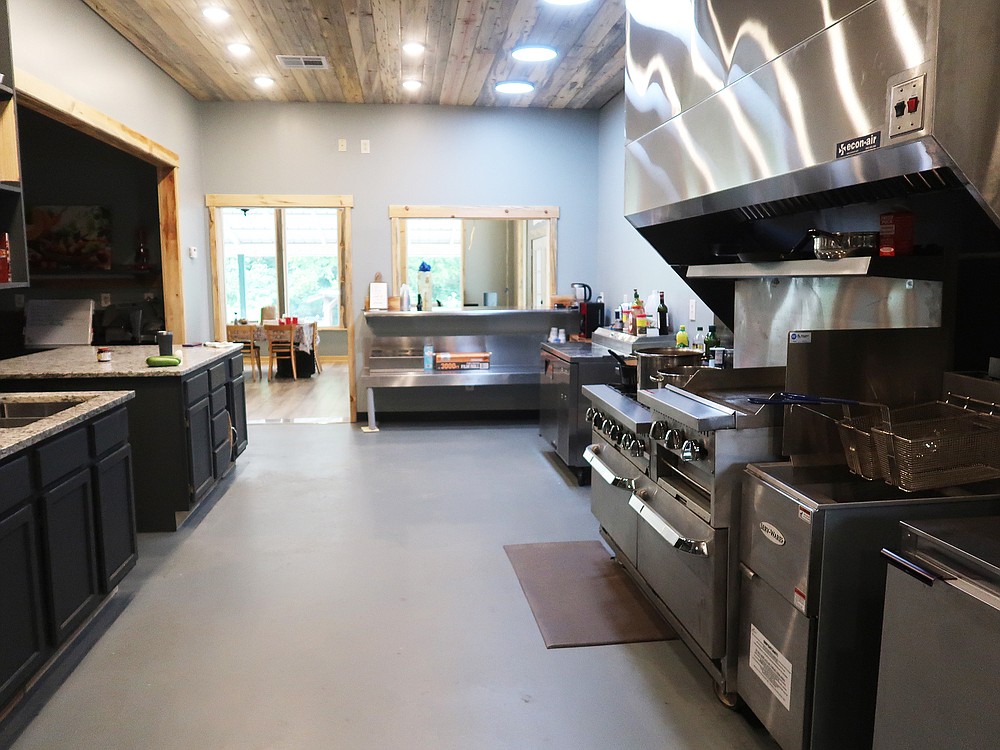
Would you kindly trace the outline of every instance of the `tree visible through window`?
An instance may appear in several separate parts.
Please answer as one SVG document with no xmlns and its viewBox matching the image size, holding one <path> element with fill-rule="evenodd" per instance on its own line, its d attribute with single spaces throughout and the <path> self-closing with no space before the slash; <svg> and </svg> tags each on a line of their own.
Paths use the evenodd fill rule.
<svg viewBox="0 0 1000 750">
<path fill-rule="evenodd" d="M 339 209 L 315 208 L 274 209 L 270 208 L 222 208 L 222 219 L 226 308 L 229 319 L 238 318 L 257 319 L 262 307 L 275 306 L 277 312 L 319 322 L 320 326 L 335 327 L 340 325 Z"/>
</svg>

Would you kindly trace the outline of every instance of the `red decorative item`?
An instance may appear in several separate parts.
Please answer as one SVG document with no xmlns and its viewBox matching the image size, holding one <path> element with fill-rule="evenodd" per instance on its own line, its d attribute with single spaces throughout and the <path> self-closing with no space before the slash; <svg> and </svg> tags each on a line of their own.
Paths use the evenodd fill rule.
<svg viewBox="0 0 1000 750">
<path fill-rule="evenodd" d="M 0 283 L 9 283 L 11 280 L 10 257 L 10 250 L 9 235 L 5 233 L 0 238 Z"/>
</svg>

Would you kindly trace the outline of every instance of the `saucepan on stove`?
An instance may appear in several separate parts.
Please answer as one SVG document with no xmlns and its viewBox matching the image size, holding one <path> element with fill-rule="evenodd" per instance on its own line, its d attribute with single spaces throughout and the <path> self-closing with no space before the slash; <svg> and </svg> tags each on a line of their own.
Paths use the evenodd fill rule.
<svg viewBox="0 0 1000 750">
<path fill-rule="evenodd" d="M 611 350 L 608 351 L 616 361 L 616 369 L 619 373 L 621 384 L 625 389 L 632 389 L 636 388 L 637 382 L 637 363 L 635 357 L 628 357 Z"/>
<path fill-rule="evenodd" d="M 701 352 L 682 348 L 652 347 L 634 351 L 637 362 L 637 383 L 639 389 L 653 389 L 662 387 L 663 382 L 660 371 L 672 373 L 680 368 L 690 367 L 696 370 L 700 360 Z"/>
<path fill-rule="evenodd" d="M 690 380 L 702 367 L 697 366 L 682 366 L 659 371 L 655 375 L 649 376 L 653 382 L 655 387 L 662 387 L 665 385 L 673 385 L 680 388 L 684 388 Z"/>
</svg>

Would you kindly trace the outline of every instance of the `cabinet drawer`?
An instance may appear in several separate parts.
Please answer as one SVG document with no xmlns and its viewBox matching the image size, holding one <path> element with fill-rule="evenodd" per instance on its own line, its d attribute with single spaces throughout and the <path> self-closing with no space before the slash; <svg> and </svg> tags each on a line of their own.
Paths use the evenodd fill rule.
<svg viewBox="0 0 1000 750">
<path fill-rule="evenodd" d="M 209 387 L 211 391 L 224 385 L 228 379 L 228 371 L 227 362 L 223 361 L 211 366 L 208 371 L 209 377 Z"/>
<path fill-rule="evenodd" d="M 227 391 L 225 387 L 214 389 L 210 395 L 211 413 L 214 415 L 218 414 L 226 408 L 227 404 Z"/>
<path fill-rule="evenodd" d="M 244 361 L 242 353 L 238 353 L 228 360 L 229 370 L 229 378 L 235 378 L 241 376 L 244 371 Z"/>
<path fill-rule="evenodd" d="M 95 420 L 91 425 L 91 432 L 94 454 L 99 456 L 120 445 L 128 440 L 128 419 L 127 410 L 122 408 L 108 415 Z"/>
<path fill-rule="evenodd" d="M 46 486 L 85 465 L 89 459 L 89 450 L 87 432 L 85 428 L 80 427 L 48 442 L 37 449 L 40 481 L 42 486 Z"/>
<path fill-rule="evenodd" d="M 210 389 L 209 384 L 209 373 L 206 371 L 197 374 L 187 379 L 184 383 L 185 402 L 188 404 L 193 404 L 208 395 Z"/>
<path fill-rule="evenodd" d="M 0 495 L 0 516 L 30 497 L 32 493 L 31 474 L 29 457 L 25 455 L 0 465 L 0 487 L 2 491 Z"/>
<path fill-rule="evenodd" d="M 231 453 L 228 443 L 220 446 L 213 451 L 213 468 L 216 479 L 221 479 L 228 470 L 232 460 Z"/>
</svg>

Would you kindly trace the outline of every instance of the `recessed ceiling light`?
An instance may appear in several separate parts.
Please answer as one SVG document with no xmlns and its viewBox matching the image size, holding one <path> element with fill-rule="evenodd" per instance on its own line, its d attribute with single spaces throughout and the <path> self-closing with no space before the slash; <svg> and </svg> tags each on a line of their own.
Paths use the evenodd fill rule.
<svg viewBox="0 0 1000 750">
<path fill-rule="evenodd" d="M 421 81 L 412 79 L 403 80 L 402 84 L 403 88 L 409 91 L 415 91 L 419 90 L 422 86 Z"/>
<path fill-rule="evenodd" d="M 527 81 L 504 81 L 495 84 L 495 91 L 504 94 L 525 94 L 534 90 L 534 84 Z"/>
<path fill-rule="evenodd" d="M 545 0 L 548 4 L 566 6 L 577 5 L 589 2 L 589 0 Z"/>
<path fill-rule="evenodd" d="M 203 9 L 203 15 L 209 20 L 215 22 L 220 22 L 228 19 L 230 14 L 223 7 L 214 6 L 210 6 Z"/>
<path fill-rule="evenodd" d="M 238 57 L 244 57 L 250 54 L 252 48 L 248 45 L 243 43 L 234 43 L 227 45 L 229 52 Z"/>
<path fill-rule="evenodd" d="M 254 78 L 254 82 L 258 87 L 265 88 L 271 88 L 274 84 L 274 79 L 270 77 L 266 76 L 259 76 Z"/>
<path fill-rule="evenodd" d="M 525 45 L 513 49 L 511 54 L 514 59 L 526 62 L 543 62 L 551 60 L 558 56 L 555 49 L 547 46 L 537 45 Z"/>
<path fill-rule="evenodd" d="M 416 56 L 421 54 L 425 51 L 425 46 L 418 42 L 409 42 L 404 44 L 402 48 L 403 52 L 411 56 Z"/>
</svg>

